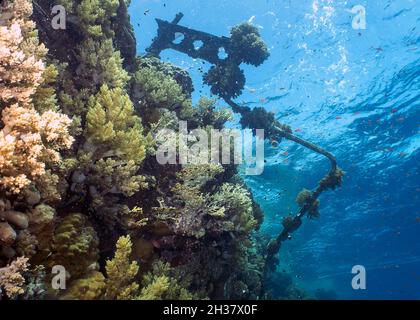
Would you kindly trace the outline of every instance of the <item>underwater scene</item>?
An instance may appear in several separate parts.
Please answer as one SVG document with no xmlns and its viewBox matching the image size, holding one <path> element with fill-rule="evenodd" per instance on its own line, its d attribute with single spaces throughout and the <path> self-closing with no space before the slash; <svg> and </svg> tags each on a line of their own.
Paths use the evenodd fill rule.
<svg viewBox="0 0 420 320">
<path fill-rule="evenodd" d="M 0 0 L 0 300 L 420 300 L 420 187 L 419 183 L 420 75 L 420 1 L 409 0 Z"/>
</svg>

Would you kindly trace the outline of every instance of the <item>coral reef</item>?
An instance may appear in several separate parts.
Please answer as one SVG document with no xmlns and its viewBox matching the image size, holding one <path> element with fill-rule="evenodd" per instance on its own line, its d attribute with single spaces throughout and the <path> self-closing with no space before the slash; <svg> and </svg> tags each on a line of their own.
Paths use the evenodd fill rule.
<svg viewBox="0 0 420 320">
<path fill-rule="evenodd" d="M 68 28 L 57 33 L 51 27 L 49 12 L 51 4 L 48 0 L 35 1 L 34 12 L 30 0 L 6 0 L 0 7 L 0 299 L 40 299 L 45 297 L 63 299 L 122 299 L 145 300 L 168 299 L 256 299 L 264 296 L 265 247 L 255 232 L 262 222 L 263 214 L 238 172 L 237 166 L 212 163 L 200 165 L 159 165 L 156 160 L 156 150 L 163 142 L 178 144 L 160 133 L 162 129 L 179 130 L 179 120 L 187 120 L 189 129 L 223 129 L 232 116 L 231 110 L 217 107 L 217 100 L 202 97 L 195 106 L 191 99 L 194 88 L 188 72 L 154 57 L 135 57 L 136 42 L 127 12 L 128 0 L 58 0 L 66 8 Z M 269 53 L 256 28 L 247 23 L 232 29 L 228 48 L 229 58 L 214 65 L 204 77 L 213 94 L 223 97 L 235 112 L 242 111 L 242 127 L 265 128 L 273 139 L 290 138 L 291 129 L 275 121 L 274 115 L 262 109 L 251 110 L 234 104 L 230 99 L 240 95 L 245 84 L 245 75 L 238 65 L 245 63 L 258 66 L 268 58 Z M 306 191 L 297 198 L 303 214 L 282 220 L 286 232 L 274 242 L 270 253 L 275 256 L 283 238 L 300 226 L 302 215 L 318 217 L 318 196 L 323 191 L 340 185 L 343 173 L 336 165 L 314 191 Z M 51 288 L 51 269 L 57 265 L 63 266 L 66 272 L 67 290 Z"/>
<path fill-rule="evenodd" d="M 32 214 L 37 207 L 48 204 L 56 204 L 61 198 L 59 184 L 62 174 L 59 169 L 63 162 L 61 153 L 71 148 L 74 140 L 69 133 L 71 122 L 69 117 L 61 113 L 57 106 L 48 85 L 53 75 L 53 68 L 46 66 L 45 59 L 47 51 L 43 44 L 39 44 L 34 24 L 29 18 L 32 12 L 31 2 L 24 0 L 17 0 L 13 2 L 4 2 L 1 7 L 0 40 L 1 44 L 0 81 L 0 107 L 2 111 L 0 121 L 0 245 L 0 258 L 7 261 L 18 254 L 30 257 L 36 253 L 37 246 L 47 234 L 39 233 L 41 221 L 36 222 Z M 37 103 L 44 96 L 43 104 Z"/>
</svg>

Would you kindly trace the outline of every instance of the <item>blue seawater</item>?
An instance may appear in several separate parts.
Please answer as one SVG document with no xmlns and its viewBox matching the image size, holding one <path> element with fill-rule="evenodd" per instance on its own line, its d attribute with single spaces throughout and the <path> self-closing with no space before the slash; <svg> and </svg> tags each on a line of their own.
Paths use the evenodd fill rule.
<svg viewBox="0 0 420 320">
<path fill-rule="evenodd" d="M 251 107 L 262 106 L 275 113 L 279 121 L 291 125 L 297 134 L 320 145 L 335 154 L 346 175 L 342 188 L 321 195 L 321 218 L 317 220 L 305 219 L 303 227 L 281 249 L 281 263 L 277 272 L 291 272 L 297 285 L 313 294 L 319 289 L 334 291 L 339 299 L 420 299 L 420 187 L 419 183 L 420 67 L 420 2 L 415 0 L 357 0 L 353 1 L 335 0 L 159 0 L 132 0 L 130 11 L 138 42 L 138 53 L 143 54 L 157 32 L 156 18 L 172 20 L 179 11 L 185 13 L 182 25 L 221 36 L 228 36 L 231 27 L 247 20 L 258 26 L 271 54 L 269 60 L 259 67 L 244 66 L 248 86 L 238 101 L 246 103 Z M 281 217 L 296 211 L 295 196 L 303 187 L 313 188 L 329 168 L 326 160 L 294 144 L 284 142 L 276 149 L 267 145 L 265 171 L 261 176 L 245 177 L 257 200 L 265 212 L 265 222 L 260 232 L 268 237 L 274 237 L 281 229 Z M 165 51 L 161 58 L 189 70 L 195 85 L 194 99 L 210 94 L 207 86 L 203 85 L 201 69 L 208 70 L 209 64 L 172 51 Z M 351 285 L 353 275 L 351 271 L 354 265 L 363 265 L 366 269 L 366 290 L 354 290 Z M 366 29 L 354 29 L 352 23 L 355 16 L 350 9 L 360 4 L 366 9 Z"/>
</svg>

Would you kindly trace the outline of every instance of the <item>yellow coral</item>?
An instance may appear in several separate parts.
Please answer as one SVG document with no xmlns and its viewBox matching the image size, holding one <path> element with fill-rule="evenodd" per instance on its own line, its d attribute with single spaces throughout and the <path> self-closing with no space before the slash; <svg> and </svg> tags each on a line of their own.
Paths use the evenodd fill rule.
<svg viewBox="0 0 420 320">
<path fill-rule="evenodd" d="M 115 255 L 113 259 L 106 262 L 106 274 L 107 272 L 105 299 L 113 299 L 124 300 L 133 299 L 137 296 L 139 288 L 138 284 L 134 282 L 139 269 L 138 264 L 134 261 L 130 263 L 130 258 L 132 247 L 132 243 L 129 236 L 123 236 L 117 241 Z"/>
<path fill-rule="evenodd" d="M 88 36 L 104 37 L 104 33 L 112 36 L 112 32 L 110 35 L 110 18 L 116 15 L 116 12 L 119 5 L 119 0 L 82 0 L 78 6 L 76 10 L 78 15 L 81 20 L 81 25 Z"/>
<path fill-rule="evenodd" d="M 160 276 L 155 278 L 153 282 L 146 287 L 142 289 L 140 294 L 138 298 L 140 300 L 162 300 L 164 295 L 168 290 L 170 285 L 169 278 L 165 276 Z"/>
<path fill-rule="evenodd" d="M 108 151 L 112 150 L 112 152 L 122 158 L 140 163 L 145 158 L 146 152 L 145 140 L 142 134 L 143 131 L 140 118 L 134 115 L 134 109 L 131 101 L 129 97 L 121 88 L 110 89 L 105 84 L 96 96 L 90 99 L 88 107 L 87 122 L 87 128 L 86 132 L 89 138 L 96 143 L 107 147 Z"/>
<path fill-rule="evenodd" d="M 165 108 L 172 111 L 176 111 L 180 119 L 191 119 L 196 114 L 191 101 L 182 91 L 182 87 L 174 80 L 160 71 L 156 67 L 150 66 L 152 67 L 144 67 L 139 69 L 134 78 L 134 95 L 140 100 L 143 113 L 148 116 L 156 110 L 161 108 Z"/>
<path fill-rule="evenodd" d="M 152 268 L 143 278 L 142 283 L 143 287 L 139 296 L 138 299 L 143 300 L 157 300 L 161 299 L 166 300 L 191 300 L 197 297 L 190 293 L 186 288 L 190 285 L 189 281 L 180 282 L 177 276 L 174 276 L 174 273 L 169 264 L 159 260 L 153 263 Z"/>
<path fill-rule="evenodd" d="M 66 300 L 96 300 L 100 299 L 103 295 L 105 287 L 105 278 L 101 272 L 96 271 L 92 271 L 85 277 L 72 282 L 61 299 Z"/>
<path fill-rule="evenodd" d="M 86 218 L 82 214 L 71 214 L 64 218 L 63 220 L 56 229 L 54 235 L 52 248 L 54 252 L 49 261 L 49 266 L 60 265 L 64 266 L 69 273 L 72 279 L 77 279 L 87 272 L 88 267 L 97 261 L 98 257 L 98 239 L 95 231 L 89 224 Z"/>
<path fill-rule="evenodd" d="M 107 39 L 100 41 L 95 41 L 90 38 L 83 42 L 80 48 L 80 57 L 79 57 L 81 64 L 80 69 L 85 71 L 86 75 L 91 75 L 92 85 L 96 85 L 105 84 L 112 88 L 123 88 L 131 78 L 122 66 L 122 59 L 120 53 L 114 49 L 112 39 Z"/>
<path fill-rule="evenodd" d="M 249 191 L 237 184 L 224 183 L 218 192 L 211 197 L 210 203 L 217 208 L 223 208 L 224 216 L 228 216 L 229 222 L 233 223 L 237 232 L 250 233 L 258 224 L 253 215 L 253 209 Z"/>
</svg>

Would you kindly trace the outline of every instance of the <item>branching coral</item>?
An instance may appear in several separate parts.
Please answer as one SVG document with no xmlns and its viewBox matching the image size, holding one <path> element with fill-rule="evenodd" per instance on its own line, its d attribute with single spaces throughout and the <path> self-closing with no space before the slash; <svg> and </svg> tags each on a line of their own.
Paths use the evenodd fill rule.
<svg viewBox="0 0 420 320">
<path fill-rule="evenodd" d="M 76 9 L 77 14 L 81 21 L 81 26 L 86 34 L 90 36 L 97 37 L 103 37 L 103 34 L 112 35 L 111 30 L 110 21 L 110 17 L 114 16 L 119 5 L 119 0 L 108 0 L 104 1 L 96 0 L 81 0 Z"/>
<path fill-rule="evenodd" d="M 157 261 L 152 265 L 152 269 L 143 277 L 142 284 L 142 289 L 138 298 L 140 300 L 191 300 L 196 297 L 188 291 L 186 287 L 189 283 L 181 284 L 177 279 L 169 264 L 161 261 Z"/>
<path fill-rule="evenodd" d="M 0 21 L 0 102 L 11 104 L 17 101 L 26 105 L 30 103 L 30 98 L 35 92 L 37 88 L 43 81 L 42 73 L 44 72 L 45 65 L 43 61 L 47 52 L 45 46 L 39 44 L 35 28 L 35 24 L 30 19 L 32 12 L 32 5 L 30 1 L 26 0 L 16 0 L 12 2 L 6 0 L 1 7 L 2 13 Z"/>
<path fill-rule="evenodd" d="M 55 230 L 52 247 L 53 254 L 49 260 L 49 266 L 62 265 L 70 275 L 71 279 L 77 279 L 84 275 L 89 266 L 97 262 L 98 256 L 98 239 L 95 230 L 90 226 L 86 217 L 80 214 L 75 213 L 65 217 Z"/>
<path fill-rule="evenodd" d="M 23 39 L 21 26 L 18 22 L 14 22 L 11 26 L 0 26 L 0 99 L 5 103 L 12 103 L 18 101 L 25 105 L 30 104 L 30 97 L 35 93 L 36 89 L 40 84 L 42 80 L 42 74 L 44 70 L 44 65 L 41 59 L 37 60 L 34 56 L 27 55 L 22 51 Z"/>
<path fill-rule="evenodd" d="M 55 101 L 54 90 L 49 85 L 55 75 L 53 66 L 45 67 L 46 48 L 39 43 L 35 25 L 30 19 L 32 12 L 32 3 L 27 0 L 17 0 L 12 2 L 7 1 L 2 4 L 2 13 L 0 21 L 0 110 L 2 110 L 0 120 L 0 199 L 6 206 L 0 206 L 0 218 L 1 222 L 0 241 L 1 257 L 8 259 L 13 258 L 17 253 L 31 257 L 35 254 L 39 244 L 37 232 L 31 224 L 30 213 L 34 206 L 42 203 L 56 203 L 60 198 L 58 187 L 61 174 L 58 169 L 62 162 L 61 152 L 70 149 L 73 143 L 69 128 L 72 122 L 69 117 L 60 113 Z"/>
<path fill-rule="evenodd" d="M 166 276 L 161 276 L 153 278 L 153 281 L 141 290 L 141 293 L 138 298 L 140 300 L 162 300 L 164 295 L 168 290 L 170 285 L 169 280 Z"/>
<path fill-rule="evenodd" d="M 46 165 L 55 165 L 59 163 L 61 159 L 59 151 L 70 147 L 73 141 L 67 130 L 71 122 L 67 116 L 56 113 L 52 111 L 48 111 L 40 116 L 34 109 L 21 107 L 16 104 L 3 110 L 2 115 L 2 119 L 4 126 L 0 133 L 0 171 L 2 174 L 0 181 L 0 187 L 17 195 L 33 182 L 42 184 L 44 179 L 49 179 L 46 175 Z"/>
<path fill-rule="evenodd" d="M 140 102 L 140 111 L 144 117 L 147 116 L 150 122 L 158 122 L 160 114 L 156 112 L 163 108 L 171 111 L 175 111 L 181 120 L 189 120 L 194 114 L 191 100 L 183 93 L 183 89 L 175 80 L 168 76 L 162 71 L 158 70 L 154 65 L 149 67 L 140 67 L 134 76 L 133 89 L 133 95 L 136 100 Z M 147 113 L 153 113 L 150 115 Z"/>
<path fill-rule="evenodd" d="M 58 111 L 58 102 L 54 86 L 57 80 L 58 75 L 58 71 L 57 67 L 53 64 L 48 64 L 45 68 L 42 75 L 43 82 L 38 87 L 32 98 L 33 103 L 36 110 L 41 113 L 48 111 Z"/>
<path fill-rule="evenodd" d="M 107 273 L 105 299 L 113 299 L 126 300 L 133 299 L 138 295 L 139 285 L 135 282 L 135 278 L 138 272 L 139 268 L 136 262 L 130 262 L 130 256 L 132 248 L 132 243 L 129 236 L 124 237 L 120 237 L 118 241 L 117 240 L 115 255 L 113 259 L 106 262 L 106 275 Z"/>
<path fill-rule="evenodd" d="M 45 48 L 37 43 L 37 38 L 33 35 L 34 25 L 29 19 L 32 9 L 31 3 L 24 0 L 18 0 L 6 8 L 12 11 L 12 18 L 7 21 L 5 26 L 0 27 L 0 98 L 6 107 L 2 112 L 3 128 L 0 132 L 0 171 L 2 175 L 0 182 L 0 187 L 13 193 L 19 193 L 32 182 L 45 178 L 45 164 L 57 164 L 61 160 L 58 151 L 69 148 L 73 141 L 68 132 L 71 121 L 67 116 L 51 111 L 46 111 L 41 115 L 36 112 L 32 104 L 32 96 L 44 80 L 43 75 L 45 68 L 42 59 L 45 55 Z"/>
<path fill-rule="evenodd" d="M 254 218 L 253 213 L 252 201 L 249 192 L 245 189 L 238 185 L 226 183 L 221 186 L 220 191 L 219 191 L 211 197 L 211 201 L 212 205 L 223 209 L 223 217 L 226 217 L 228 222 L 233 223 L 233 230 L 239 233 L 243 233 L 247 234 L 257 227 L 257 222 Z"/>
<path fill-rule="evenodd" d="M 209 207 L 208 196 L 201 190 L 204 185 L 210 181 L 214 180 L 216 176 L 224 171 L 222 166 L 218 164 L 210 164 L 206 165 L 191 165 L 186 167 L 181 171 L 177 175 L 180 182 L 175 185 L 172 189 L 175 195 L 174 200 L 176 205 L 179 206 L 179 214 L 176 214 L 174 227 L 176 231 L 182 234 L 194 236 L 198 238 L 203 237 L 205 234 L 206 222 L 203 217 L 210 213 L 215 214 L 215 209 Z"/>
<path fill-rule="evenodd" d="M 145 157 L 145 149 L 146 141 L 142 134 L 142 127 L 140 118 L 134 115 L 134 111 L 133 106 L 129 97 L 121 88 L 109 89 L 105 84 L 96 96 L 91 98 L 88 105 L 86 136 L 89 142 L 89 147 L 93 149 L 88 151 L 94 153 L 97 151 L 93 148 L 99 148 L 103 150 L 100 156 L 118 156 L 123 159 L 137 163 L 141 163 Z"/>
<path fill-rule="evenodd" d="M 213 99 L 209 99 L 202 96 L 196 106 L 197 112 L 197 116 L 198 122 L 197 127 L 206 128 L 204 127 L 210 126 L 215 129 L 222 130 L 226 122 L 232 120 L 233 118 L 232 112 L 226 108 L 221 108 L 217 109 L 216 104 L 217 100 Z"/>
<path fill-rule="evenodd" d="M 147 184 L 144 177 L 137 174 L 140 165 L 146 156 L 146 151 L 152 143 L 152 135 L 143 136 L 143 130 L 140 118 L 136 116 L 130 99 L 122 88 L 109 89 L 105 84 L 96 95 L 89 100 L 85 132 L 86 140 L 79 158 L 82 172 L 79 176 L 83 176 L 82 182 L 89 185 L 89 192 L 93 200 L 92 206 L 97 209 L 105 205 L 105 196 L 111 194 L 121 194 L 129 197 L 142 188 L 146 188 Z M 115 202 L 112 207 L 117 208 Z M 107 206 L 112 205 L 107 201 Z"/>
<path fill-rule="evenodd" d="M 238 184 L 230 183 L 225 183 L 218 187 L 218 179 L 222 179 L 224 170 L 221 165 L 211 164 L 205 165 L 191 165 L 187 166 L 177 174 L 179 181 L 171 190 L 174 194 L 170 202 L 171 208 L 156 210 L 157 219 L 165 221 L 175 234 L 202 239 L 206 237 L 217 238 L 225 234 L 227 238 L 232 237 L 232 242 L 241 241 L 246 242 L 249 235 L 256 228 L 258 224 L 254 217 L 254 208 L 249 192 Z"/>
<path fill-rule="evenodd" d="M 79 55 L 80 64 L 77 72 L 83 77 L 87 77 L 85 80 L 87 85 L 95 87 L 105 83 L 112 88 L 121 87 L 121 88 L 125 86 L 130 78 L 127 72 L 122 67 L 122 59 L 119 52 L 114 49 L 111 39 L 105 39 L 101 41 L 95 41 L 91 39 L 87 39 L 80 48 Z"/>
<path fill-rule="evenodd" d="M 105 278 L 101 272 L 96 271 L 92 271 L 88 274 L 82 278 L 72 282 L 69 287 L 66 291 L 60 298 L 64 300 L 97 300 L 102 298 L 104 292 L 105 286 Z"/>
<path fill-rule="evenodd" d="M 159 72 L 163 73 L 167 77 L 176 81 L 179 86 L 181 86 L 183 94 L 187 97 L 191 97 L 191 95 L 194 90 L 193 83 L 191 78 L 189 74 L 186 70 L 169 63 L 162 61 L 158 58 L 151 56 L 143 56 L 137 58 L 137 64 L 139 70 L 143 68 L 155 68 Z"/>
<path fill-rule="evenodd" d="M 24 293 L 25 278 L 23 277 L 22 273 L 28 271 L 28 259 L 24 257 L 20 257 L 15 260 L 9 265 L 3 268 L 0 268 L 0 298 L 3 289 L 6 296 L 11 299 L 15 299 L 19 295 Z"/>
</svg>

